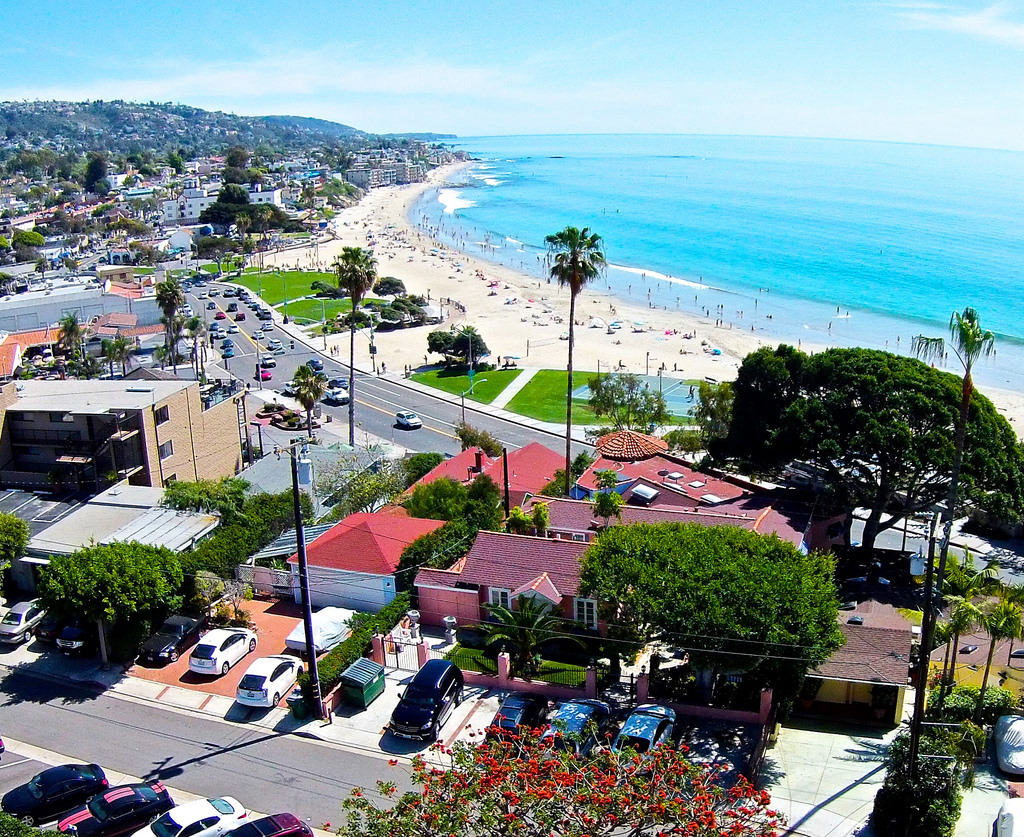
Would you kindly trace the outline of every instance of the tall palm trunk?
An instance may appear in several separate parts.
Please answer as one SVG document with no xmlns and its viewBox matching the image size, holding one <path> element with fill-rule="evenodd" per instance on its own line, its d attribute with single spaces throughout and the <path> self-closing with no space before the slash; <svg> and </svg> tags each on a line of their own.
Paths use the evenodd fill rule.
<svg viewBox="0 0 1024 837">
<path fill-rule="evenodd" d="M 572 479 L 571 471 L 572 419 L 573 368 L 575 313 L 576 292 L 572 289 L 570 293 L 568 356 L 567 373 L 566 429 L 564 479 L 565 493 L 567 497 L 570 495 Z"/>
<path fill-rule="evenodd" d="M 988 683 L 992 661 L 996 644 L 996 638 L 990 636 L 990 645 L 987 657 L 986 666 L 984 672 L 982 684 L 975 712 L 975 724 L 980 719 L 983 707 L 983 703 Z"/>
<path fill-rule="evenodd" d="M 944 705 L 946 695 L 948 678 L 955 676 L 955 655 L 960 636 L 959 632 L 955 632 L 947 645 L 944 657 L 939 688 L 939 702 L 940 706 Z"/>
<path fill-rule="evenodd" d="M 351 447 L 355 448 L 355 426 L 354 417 L 355 413 L 354 368 L 355 320 L 355 304 L 353 301 L 353 307 L 351 315 L 350 330 L 350 356 L 349 389 L 348 417 L 349 423 L 349 443 Z"/>
</svg>

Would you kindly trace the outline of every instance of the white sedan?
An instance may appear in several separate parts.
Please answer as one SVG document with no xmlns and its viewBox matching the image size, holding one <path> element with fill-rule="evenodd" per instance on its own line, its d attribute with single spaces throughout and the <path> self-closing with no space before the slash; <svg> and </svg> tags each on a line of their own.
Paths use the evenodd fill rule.
<svg viewBox="0 0 1024 837">
<path fill-rule="evenodd" d="M 396 414 L 396 421 L 399 427 L 410 429 L 416 429 L 422 427 L 422 421 L 416 413 L 409 411 L 398 411 Z"/>
<path fill-rule="evenodd" d="M 291 690 L 299 676 L 303 671 L 302 663 L 298 658 L 286 655 L 271 655 L 257 660 L 251 664 L 239 683 L 236 692 L 236 701 L 244 706 L 263 707 L 273 707 L 280 703 L 281 698 Z"/>
<path fill-rule="evenodd" d="M 205 634 L 191 652 L 189 659 L 189 669 L 195 673 L 209 675 L 226 674 L 232 666 L 257 648 L 257 638 L 252 630 L 245 628 L 213 629 Z"/>
<path fill-rule="evenodd" d="M 236 799 L 229 797 L 198 800 L 178 806 L 166 812 L 144 828 L 136 832 L 132 837 L 220 837 L 243 824 L 248 816 L 244 808 Z"/>
</svg>

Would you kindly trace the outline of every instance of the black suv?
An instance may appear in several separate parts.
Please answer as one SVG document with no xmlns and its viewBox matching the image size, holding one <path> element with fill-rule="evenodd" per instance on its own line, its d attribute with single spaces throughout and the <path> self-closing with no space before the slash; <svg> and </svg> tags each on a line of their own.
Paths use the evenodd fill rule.
<svg viewBox="0 0 1024 837">
<path fill-rule="evenodd" d="M 436 740 L 440 728 L 450 715 L 455 706 L 463 702 L 464 678 L 461 670 L 450 661 L 442 660 L 429 660 L 415 675 L 392 714 L 389 727 L 393 734 L 403 737 Z"/>
<path fill-rule="evenodd" d="M 179 615 L 166 619 L 160 629 L 144 643 L 139 656 L 141 660 L 154 664 L 164 663 L 176 661 L 182 652 L 197 641 L 203 630 L 205 620 Z"/>
</svg>

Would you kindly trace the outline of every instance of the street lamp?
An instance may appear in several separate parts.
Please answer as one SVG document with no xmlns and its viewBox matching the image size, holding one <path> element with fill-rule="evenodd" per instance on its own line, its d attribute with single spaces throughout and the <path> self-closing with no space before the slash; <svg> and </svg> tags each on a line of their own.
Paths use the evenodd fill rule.
<svg viewBox="0 0 1024 837">
<path fill-rule="evenodd" d="M 315 704 L 313 710 L 317 720 L 323 720 L 323 708 L 316 654 L 312 617 L 305 542 L 298 474 L 298 452 L 307 447 L 308 440 L 300 440 L 283 447 L 277 447 L 275 451 L 279 459 L 282 453 L 286 453 L 290 456 L 292 485 L 300 592 L 302 600 L 303 621 L 308 670 L 313 691 Z"/>
<path fill-rule="evenodd" d="M 487 378 L 478 378 L 471 381 L 470 387 L 465 391 L 461 393 L 461 401 L 462 423 L 465 424 L 465 397 L 467 394 L 471 394 L 476 384 L 486 382 Z"/>
</svg>

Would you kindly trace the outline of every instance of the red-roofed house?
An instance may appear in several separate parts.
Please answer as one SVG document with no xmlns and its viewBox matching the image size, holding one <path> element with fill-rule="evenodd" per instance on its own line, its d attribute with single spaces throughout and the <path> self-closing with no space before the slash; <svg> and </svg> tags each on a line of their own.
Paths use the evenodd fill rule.
<svg viewBox="0 0 1024 837">
<path fill-rule="evenodd" d="M 580 578 L 580 556 L 587 545 L 581 542 L 480 531 L 467 555 L 449 570 L 421 569 L 415 579 L 422 622 L 439 626 L 445 616 L 455 616 L 461 624 L 478 623 L 484 616 L 483 603 L 510 606 L 521 596 L 537 596 L 549 602 L 566 618 L 575 619 L 592 628 L 597 628 L 597 610 L 595 600 L 578 597 Z"/>
<path fill-rule="evenodd" d="M 538 494 L 554 477 L 554 472 L 564 464 L 563 456 L 536 442 L 532 442 L 523 447 L 508 452 L 509 490 L 511 505 L 520 505 L 528 494 Z M 426 484 L 445 478 L 465 484 L 471 483 L 480 473 L 488 475 L 504 493 L 505 479 L 504 461 L 502 457 L 490 458 L 481 448 L 473 446 L 440 463 L 418 481 L 417 485 Z"/>
<path fill-rule="evenodd" d="M 336 606 L 367 612 L 377 612 L 396 597 L 395 574 L 403 550 L 416 539 L 443 526 L 443 521 L 412 518 L 399 506 L 374 513 L 358 513 L 348 516 L 309 544 L 307 554 L 311 604 L 315 607 Z M 289 558 L 295 602 L 301 602 L 298 578 L 297 555 Z"/>
<path fill-rule="evenodd" d="M 596 473 L 600 471 L 611 470 L 617 474 L 619 482 L 616 489 L 626 501 L 656 507 L 674 506 L 681 507 L 715 506 L 721 503 L 736 500 L 752 493 L 753 486 L 731 477 L 718 477 L 695 471 L 684 462 L 667 455 L 658 455 L 636 462 L 623 462 L 599 457 L 580 477 L 575 484 L 572 496 L 578 499 L 590 499 L 598 489 Z"/>
</svg>

